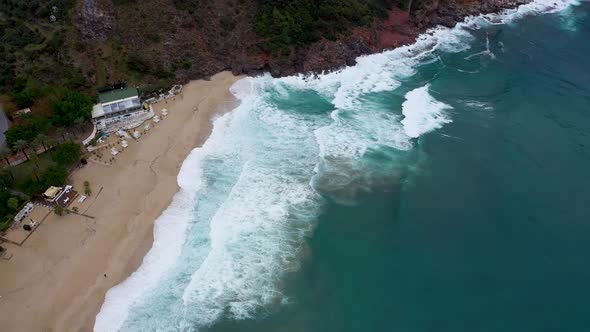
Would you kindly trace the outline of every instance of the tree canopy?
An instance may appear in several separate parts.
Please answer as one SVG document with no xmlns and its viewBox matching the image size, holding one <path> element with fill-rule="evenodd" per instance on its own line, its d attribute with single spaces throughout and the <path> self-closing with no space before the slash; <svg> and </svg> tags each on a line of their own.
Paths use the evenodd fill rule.
<svg viewBox="0 0 590 332">
<path fill-rule="evenodd" d="M 56 147 L 56 148 L 52 155 L 53 160 L 60 165 L 64 166 L 68 166 L 79 160 L 81 154 L 80 145 L 73 143 L 63 143 Z"/>
<path fill-rule="evenodd" d="M 67 170 L 62 166 L 55 166 L 47 169 L 43 174 L 40 181 L 44 184 L 44 187 L 55 186 L 60 186 L 64 184 L 68 176 Z"/>
<path fill-rule="evenodd" d="M 15 211 L 16 210 L 17 210 L 19 205 L 19 201 L 18 198 L 14 197 L 10 197 L 7 201 L 7 207 Z"/>
<path fill-rule="evenodd" d="M 51 122 L 48 118 L 44 117 L 36 116 L 30 116 L 8 129 L 5 134 L 6 140 L 9 147 L 14 148 L 16 142 L 20 140 L 30 142 L 36 138 L 40 134 L 46 133 L 51 126 Z"/>
<path fill-rule="evenodd" d="M 387 17 L 387 9 L 391 9 L 391 2 L 387 0 L 258 0 L 258 14 L 256 20 L 256 32 L 267 39 L 265 46 L 271 50 L 285 49 L 289 47 L 313 42 L 321 38 L 334 39 L 338 34 L 345 33 L 350 27 L 370 24 L 373 16 Z"/>
<path fill-rule="evenodd" d="M 4 189 L 5 188 L 0 188 L 0 231 L 6 230 L 10 226 L 13 217 L 16 213 L 21 201 L 17 197 L 13 197 L 8 190 Z"/>
<path fill-rule="evenodd" d="M 90 118 L 92 107 L 92 100 L 87 96 L 81 93 L 73 91 L 67 91 L 64 95 L 62 99 L 55 103 L 53 110 L 53 122 L 58 125 L 65 126 L 72 126 L 78 118 L 86 119 Z"/>
<path fill-rule="evenodd" d="M 43 173 L 38 181 L 32 178 L 30 178 L 23 182 L 19 187 L 23 191 L 27 194 L 32 195 L 43 192 L 47 187 L 52 186 L 60 186 L 64 184 L 68 176 L 66 168 L 60 165 L 58 166 L 53 166 L 49 168 Z"/>
</svg>

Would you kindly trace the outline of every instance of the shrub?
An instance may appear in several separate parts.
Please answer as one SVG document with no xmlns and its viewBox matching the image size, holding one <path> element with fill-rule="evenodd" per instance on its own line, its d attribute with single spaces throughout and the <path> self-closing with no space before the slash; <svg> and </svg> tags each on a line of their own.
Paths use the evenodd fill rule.
<svg viewBox="0 0 590 332">
<path fill-rule="evenodd" d="M 78 118 L 86 119 L 90 118 L 92 107 L 92 100 L 87 96 L 81 93 L 73 91 L 67 91 L 60 100 L 55 103 L 53 107 L 53 119 L 55 124 L 63 126 L 72 126 Z"/>
<path fill-rule="evenodd" d="M 43 187 L 56 186 L 60 186 L 64 184 L 67 178 L 68 174 L 66 169 L 62 166 L 54 166 L 47 169 L 42 175 L 41 180 Z"/>
<path fill-rule="evenodd" d="M 44 189 L 42 183 L 35 180 L 31 178 L 29 178 L 22 183 L 18 185 L 18 188 L 22 191 L 28 195 L 33 195 L 42 192 Z"/>
<path fill-rule="evenodd" d="M 24 90 L 14 95 L 14 101 L 18 108 L 21 109 L 28 108 L 32 106 L 33 104 L 33 97 L 32 93 L 27 90 Z"/>
<path fill-rule="evenodd" d="M 15 143 L 20 140 L 31 142 L 39 135 L 44 133 L 48 131 L 51 125 L 50 120 L 47 118 L 36 116 L 32 116 L 25 119 L 20 123 L 9 128 L 5 133 L 7 143 L 10 147 L 14 147 Z"/>
<path fill-rule="evenodd" d="M 60 165 L 64 166 L 68 166 L 78 161 L 81 155 L 81 150 L 79 145 L 74 143 L 69 142 L 58 145 L 52 155 L 53 160 Z"/>
<path fill-rule="evenodd" d="M 84 181 L 84 192 L 86 196 L 90 196 L 92 192 L 92 190 L 91 190 L 89 181 Z"/>
<path fill-rule="evenodd" d="M 127 63 L 127 67 L 132 71 L 145 74 L 149 73 L 150 69 L 149 65 L 141 58 L 139 56 L 135 55 L 130 55 L 128 58 Z"/>
<path fill-rule="evenodd" d="M 7 200 L 7 207 L 13 210 L 17 210 L 19 205 L 19 201 L 18 198 L 14 197 L 12 197 Z"/>
</svg>

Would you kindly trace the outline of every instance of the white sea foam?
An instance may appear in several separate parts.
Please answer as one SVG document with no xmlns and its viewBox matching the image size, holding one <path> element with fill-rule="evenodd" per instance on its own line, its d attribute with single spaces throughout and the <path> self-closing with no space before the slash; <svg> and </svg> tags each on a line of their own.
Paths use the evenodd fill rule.
<svg viewBox="0 0 590 332">
<path fill-rule="evenodd" d="M 486 14 L 467 17 L 464 22 L 459 24 L 460 27 L 467 27 L 477 23 L 495 25 L 512 23 L 516 20 L 529 16 L 559 12 L 570 7 L 570 6 L 579 4 L 579 0 L 536 0 L 513 9 L 506 9 L 499 13 Z"/>
<path fill-rule="evenodd" d="M 394 90 L 400 86 L 402 81 L 415 73 L 416 66 L 422 63 L 436 51 L 453 52 L 459 52 L 469 49 L 473 36 L 466 30 L 461 28 L 453 29 L 442 27 L 436 27 L 417 37 L 416 43 L 381 53 L 357 57 L 357 65 L 317 76 L 299 75 L 276 79 L 291 88 L 315 90 L 333 104 L 339 110 L 354 110 L 359 107 L 359 99 L 366 94 Z"/>
<path fill-rule="evenodd" d="M 489 103 L 484 102 L 475 100 L 470 100 L 466 101 L 463 101 L 463 104 L 468 107 L 473 109 L 480 110 L 490 111 L 494 110 L 494 106 Z"/>
<path fill-rule="evenodd" d="M 224 129 L 231 115 L 227 114 L 215 121 L 212 134 L 203 147 L 194 149 L 183 163 L 177 180 L 180 187 L 179 191 L 174 197 L 171 204 L 154 223 L 154 241 L 152 247 L 144 258 L 141 267 L 120 284 L 110 289 L 107 293 L 101 309 L 96 318 L 94 330 L 107 332 L 119 330 L 127 317 L 130 309 L 146 290 L 155 286 L 164 273 L 172 267 L 176 259 L 180 254 L 187 230 L 190 225 L 191 213 L 195 196 L 202 187 L 203 176 L 201 166 L 202 159 L 211 151 L 215 149 L 224 133 Z"/>
<path fill-rule="evenodd" d="M 377 175 L 361 161 L 371 152 L 382 147 L 399 151 L 412 150 L 412 139 L 451 121 L 447 113 L 449 106 L 434 99 L 426 86 L 407 92 L 401 116 L 371 103 L 370 94 L 395 90 L 409 76 L 414 74 L 416 66 L 430 59 L 437 60 L 436 51 L 461 52 L 469 49 L 472 38 L 469 27 L 508 22 L 527 15 L 560 10 L 576 2 L 563 0 L 540 0 L 500 14 L 468 18 L 453 29 L 437 27 L 418 37 L 416 43 L 379 54 L 359 57 L 355 66 L 316 77 L 303 75 L 276 79 L 266 76 L 238 81 L 232 88 L 232 92 L 242 103 L 237 109 L 215 121 L 213 133 L 202 148 L 194 150 L 183 164 L 178 180 L 181 189 L 175 196 L 170 206 L 155 222 L 153 247 L 146 256 L 141 267 L 122 283 L 108 291 L 102 308 L 96 319 L 95 331 L 117 331 L 126 325 L 126 330 L 143 331 L 162 329 L 190 330 L 211 324 L 225 313 L 236 319 L 251 317 L 258 312 L 286 302 L 279 285 L 285 271 L 296 269 L 304 237 L 313 227 L 313 222 L 322 207 L 322 200 L 309 184 L 312 177 L 322 184 L 319 189 L 356 189 L 374 185 L 369 180 Z M 270 90 L 282 98 L 297 90 L 313 90 L 335 106 L 329 117 L 313 117 L 282 110 L 264 100 Z M 177 278 L 187 281 L 172 288 L 181 290 L 169 296 L 176 306 L 173 314 L 160 317 L 157 312 L 142 316 L 134 311 L 151 305 L 138 306 L 147 290 L 160 287 L 161 291 L 152 293 L 156 298 L 172 285 L 158 284 L 169 270 L 179 271 L 188 277 Z M 186 237 L 193 223 L 208 224 L 208 239 L 195 249 Z M 221 200 L 212 206 L 206 197 L 200 196 L 211 182 L 218 186 L 229 186 L 226 192 L 214 196 Z M 199 262 L 190 270 L 182 270 L 186 265 L 177 266 L 179 257 Z M 219 179 L 228 166 L 237 179 Z M 198 211 L 212 209 L 210 220 L 194 220 L 195 216 L 210 215 Z"/>
<path fill-rule="evenodd" d="M 472 54 L 466 57 L 465 56 L 465 60 L 469 60 L 473 58 L 478 56 L 482 57 L 487 56 L 491 58 L 492 59 L 496 59 L 496 58 L 495 54 L 491 51 L 490 45 L 490 41 L 489 36 L 486 36 L 486 50 Z"/>
<path fill-rule="evenodd" d="M 192 326 L 208 326 L 224 313 L 235 319 L 244 319 L 274 304 L 284 301 L 278 284 L 284 272 L 298 268 L 299 254 L 306 233 L 310 231 L 322 203 L 321 197 L 308 185 L 316 161 L 317 151 L 313 143 L 313 131 L 305 126 L 315 124 L 295 114 L 283 111 L 269 104 L 261 98 L 266 85 L 274 83 L 268 76 L 253 80 L 255 88 L 253 93 L 246 95 L 235 94 L 243 101 L 236 113 L 245 118 L 239 125 L 232 125 L 231 134 L 227 135 L 224 144 L 234 147 L 221 155 L 216 153 L 217 158 L 236 156 L 244 161 L 239 177 L 232 187 L 227 197 L 215 213 L 210 222 L 210 249 L 206 257 L 192 276 L 182 295 L 186 313 L 183 318 Z M 244 130 L 251 130 L 246 139 Z"/>
<path fill-rule="evenodd" d="M 315 189 L 343 203 L 352 203 L 359 192 L 371 188 L 377 178 L 383 178 L 384 174 L 376 175 L 373 163 L 360 161 L 366 158 L 368 152 L 389 149 L 404 151 L 412 150 L 413 145 L 411 138 L 404 131 L 400 114 L 395 114 L 381 101 L 371 101 L 371 94 L 396 90 L 404 80 L 415 74 L 417 66 L 438 59 L 437 51 L 446 52 L 459 52 L 469 49 L 473 37 L 467 30 L 437 27 L 418 37 L 415 43 L 382 53 L 359 57 L 355 66 L 315 77 L 302 75 L 283 78 L 276 80 L 291 89 L 308 90 L 315 90 L 335 107 L 330 116 L 333 121 L 317 129 L 315 135 L 320 151 L 320 158 L 312 183 Z M 395 173 L 393 168 L 382 167 L 382 173 Z"/>
<path fill-rule="evenodd" d="M 291 209 L 296 206 L 302 207 L 308 205 L 309 213 L 314 216 L 318 206 L 309 203 L 317 200 L 316 193 L 311 190 L 306 181 L 255 166 L 246 165 L 239 179 L 228 198 L 215 215 L 211 223 L 211 250 L 205 260 L 191 278 L 190 284 L 186 287 L 183 297 L 184 302 L 191 314 L 198 318 L 199 325 L 209 325 L 227 310 L 230 317 L 237 319 L 249 318 L 256 311 L 282 299 L 277 284 L 282 273 L 295 265 L 299 247 L 306 229 L 301 227 L 301 220 L 296 221 Z"/>
<path fill-rule="evenodd" d="M 401 121 L 403 125 L 405 133 L 410 137 L 418 137 L 423 134 L 442 127 L 446 123 L 452 122 L 449 117 L 444 112 L 452 108 L 448 105 L 438 101 L 431 96 L 429 92 L 429 84 L 411 91 L 406 94 L 406 100 L 403 104 L 403 113 L 405 118 Z"/>
</svg>

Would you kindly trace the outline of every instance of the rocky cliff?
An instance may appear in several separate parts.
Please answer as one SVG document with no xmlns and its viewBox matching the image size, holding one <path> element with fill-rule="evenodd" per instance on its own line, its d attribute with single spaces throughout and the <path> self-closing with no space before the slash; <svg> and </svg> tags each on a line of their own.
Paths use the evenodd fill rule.
<svg viewBox="0 0 590 332">
<path fill-rule="evenodd" d="M 257 1 L 253 0 L 208 0 L 204 1 L 158 0 L 80 0 L 75 9 L 75 25 L 79 40 L 84 46 L 72 51 L 72 56 L 93 84 L 102 84 L 118 80 L 126 80 L 149 83 L 148 89 L 154 89 L 172 82 L 206 77 L 222 70 L 230 70 L 236 74 L 253 74 L 268 70 L 275 76 L 289 75 L 300 72 L 319 72 L 355 64 L 355 57 L 411 43 L 420 32 L 435 25 L 451 26 L 468 15 L 492 12 L 526 3 L 530 0 L 412 0 L 411 11 L 399 9 L 395 2 L 385 18 L 374 18 L 371 23 L 355 27 L 329 40 L 324 38 L 309 44 L 293 46 L 288 52 L 270 52 L 260 47 L 262 39 L 255 30 Z"/>
</svg>

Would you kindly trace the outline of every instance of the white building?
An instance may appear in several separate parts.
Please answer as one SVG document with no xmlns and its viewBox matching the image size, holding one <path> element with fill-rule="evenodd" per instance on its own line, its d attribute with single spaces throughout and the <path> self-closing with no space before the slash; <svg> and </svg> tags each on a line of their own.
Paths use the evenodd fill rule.
<svg viewBox="0 0 590 332">
<path fill-rule="evenodd" d="M 115 131 L 122 128 L 129 129 L 139 126 L 143 122 L 151 118 L 154 114 L 150 107 L 146 104 L 142 105 L 139 95 L 138 90 L 134 88 L 122 88 L 104 92 L 99 95 L 99 104 L 94 105 L 92 112 L 92 118 L 98 130 L 110 132 Z"/>
</svg>

